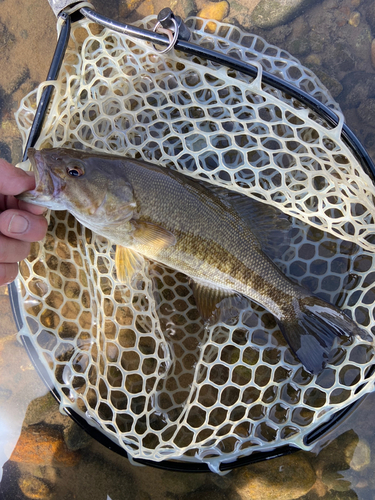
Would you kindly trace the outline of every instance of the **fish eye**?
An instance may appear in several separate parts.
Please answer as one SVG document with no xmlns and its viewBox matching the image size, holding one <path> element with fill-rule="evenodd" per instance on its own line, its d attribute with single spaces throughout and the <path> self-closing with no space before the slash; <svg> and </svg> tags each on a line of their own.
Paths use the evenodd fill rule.
<svg viewBox="0 0 375 500">
<path fill-rule="evenodd" d="M 74 167 L 68 167 L 67 170 L 68 175 L 72 176 L 73 177 L 79 177 L 83 175 L 84 175 L 84 173 L 83 169 L 77 166 L 72 166 Z"/>
</svg>

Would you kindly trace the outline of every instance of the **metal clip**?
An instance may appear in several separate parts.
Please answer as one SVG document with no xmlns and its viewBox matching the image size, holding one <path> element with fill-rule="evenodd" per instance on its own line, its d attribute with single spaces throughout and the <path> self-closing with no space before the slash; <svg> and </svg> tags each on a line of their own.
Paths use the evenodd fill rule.
<svg viewBox="0 0 375 500">
<path fill-rule="evenodd" d="M 173 26 L 173 20 L 177 21 L 178 29 L 178 39 L 186 41 L 190 40 L 191 33 L 185 24 L 180 16 L 175 16 L 171 9 L 167 7 L 161 10 L 158 15 L 157 18 L 163 28 L 167 29 L 171 29 Z"/>
<path fill-rule="evenodd" d="M 160 11 L 157 17 L 158 20 L 153 30 L 155 32 L 167 35 L 169 39 L 169 43 L 168 47 L 162 50 L 158 50 L 153 43 L 154 49 L 160 54 L 169 52 L 175 45 L 178 39 L 189 40 L 190 36 L 190 31 L 183 22 L 179 16 L 174 16 L 174 15 L 171 9 L 167 7 Z"/>
</svg>

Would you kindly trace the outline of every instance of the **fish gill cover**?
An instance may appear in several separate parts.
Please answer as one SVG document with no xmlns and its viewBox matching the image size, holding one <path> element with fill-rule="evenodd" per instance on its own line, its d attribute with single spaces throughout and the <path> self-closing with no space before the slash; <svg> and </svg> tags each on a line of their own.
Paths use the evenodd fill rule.
<svg viewBox="0 0 375 500">
<path fill-rule="evenodd" d="M 272 315 L 254 303 L 239 312 L 237 319 L 207 327 L 197 311 L 188 277 L 151 261 L 127 287 L 117 281 L 112 243 L 84 228 L 67 212 L 52 212 L 46 241 L 34 245 L 30 256 L 22 264 L 17 285 L 24 326 L 20 334 L 29 337 L 60 396 L 62 407 L 73 409 L 127 451 L 130 457 L 160 461 L 168 459 L 205 463 L 217 471 L 221 463 L 290 443 L 308 450 L 304 437 L 339 410 L 374 389 L 374 342 L 357 337 L 341 342 L 332 352 L 328 365 L 318 376 L 309 374 L 291 353 Z M 374 186 L 352 153 L 341 141 L 339 128 L 333 129 L 311 110 L 289 96 L 256 80 L 198 57 L 172 51 L 167 55 L 156 54 L 152 46 L 83 20 L 73 25 L 70 43 L 55 88 L 54 98 L 36 147 L 72 147 L 144 159 L 264 201 L 294 218 L 291 244 L 273 258 L 289 277 L 346 312 L 373 337 L 375 293 Z M 339 113 L 339 107 L 313 73 L 284 51 L 231 25 L 189 17 L 194 42 L 258 65 L 303 89 Z M 25 141 L 36 109 L 36 90 L 24 98 L 16 117 Z M 142 27 L 149 28 L 155 24 L 154 16 L 143 20 Z"/>
</svg>

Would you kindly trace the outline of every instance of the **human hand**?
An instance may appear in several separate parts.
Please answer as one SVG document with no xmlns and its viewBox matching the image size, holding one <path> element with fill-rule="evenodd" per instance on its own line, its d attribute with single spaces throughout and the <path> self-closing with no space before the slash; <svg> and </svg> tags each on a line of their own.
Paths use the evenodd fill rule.
<svg viewBox="0 0 375 500">
<path fill-rule="evenodd" d="M 34 175 L 30 172 L 26 172 L 13 166 L 4 160 L 0 158 L 0 286 L 12 282 L 16 277 L 18 273 L 18 262 L 26 258 L 30 251 L 31 243 L 41 240 L 45 236 L 47 229 L 47 222 L 43 215 L 45 208 L 27 203 L 16 199 L 15 196 L 27 190 L 35 189 L 35 180 Z"/>
</svg>

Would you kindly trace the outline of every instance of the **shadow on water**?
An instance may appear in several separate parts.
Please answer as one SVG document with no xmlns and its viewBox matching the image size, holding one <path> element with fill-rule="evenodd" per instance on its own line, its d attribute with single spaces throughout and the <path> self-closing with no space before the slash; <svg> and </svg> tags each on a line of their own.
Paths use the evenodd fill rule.
<svg viewBox="0 0 375 500">
<path fill-rule="evenodd" d="M 149 468 L 135 467 L 126 459 L 101 446 L 59 411 L 57 403 L 45 391 L 20 346 L 16 345 L 8 301 L 5 291 L 0 297 L 2 320 L 0 335 L 0 406 L 5 418 L 0 427 L 1 455 L 4 463 L 0 491 L 0 500 L 21 500 L 32 498 L 60 500 L 74 498 L 100 500 L 123 500 L 136 498 L 142 500 L 188 500 L 198 498 L 205 500 L 299 499 L 310 500 L 369 500 L 375 498 L 375 446 L 373 416 L 375 394 L 370 394 L 359 407 L 311 452 L 303 452 L 241 468 L 221 477 L 211 474 L 184 474 Z M 266 29 L 255 25 L 247 28 L 268 41 L 289 51 L 315 72 L 341 106 L 347 122 L 375 159 L 375 81 L 371 58 L 375 67 L 375 3 L 370 0 L 324 0 L 318 4 L 314 2 L 289 23 Z M 13 116 L 21 98 L 42 81 L 47 73 L 55 38 L 54 19 L 45 0 L 34 1 L 32 8 L 28 2 L 21 1 L 16 12 L 10 0 L 0 2 L 0 64 L 8 70 L 0 73 L 0 156 L 14 163 L 20 160 L 22 147 Z M 167 5 L 160 0 L 134 2 L 134 9 L 130 11 L 125 2 L 105 2 L 94 1 L 98 11 L 111 17 L 133 21 L 158 11 Z M 230 13 L 226 20 L 249 26 L 250 12 L 259 1 L 230 2 Z M 183 17 L 202 8 L 206 2 L 184 0 L 173 7 Z M 12 439 L 4 437 L 10 432 Z"/>
</svg>

